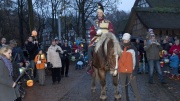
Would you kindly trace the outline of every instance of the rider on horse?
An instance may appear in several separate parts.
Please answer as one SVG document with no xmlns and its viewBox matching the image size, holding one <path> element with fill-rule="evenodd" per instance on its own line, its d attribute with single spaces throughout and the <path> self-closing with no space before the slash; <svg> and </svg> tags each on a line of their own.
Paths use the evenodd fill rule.
<svg viewBox="0 0 180 101">
<path fill-rule="evenodd" d="M 108 20 L 104 18 L 105 14 L 104 13 L 104 9 L 101 3 L 98 3 L 98 7 L 97 14 L 98 19 L 95 20 L 95 25 L 96 23 L 99 28 L 99 29 L 95 28 L 95 27 L 93 24 L 90 28 L 90 37 L 91 41 L 89 45 L 88 56 L 90 65 L 91 65 L 90 60 L 91 62 L 92 56 L 92 52 L 96 43 L 100 40 L 102 34 L 108 33 L 109 32 L 114 33 L 114 31 L 112 23 Z"/>
<path fill-rule="evenodd" d="M 90 29 L 90 37 L 91 41 L 89 46 L 93 46 L 97 41 L 98 43 L 98 40 L 100 40 L 101 35 L 105 33 L 111 32 L 114 33 L 113 27 L 112 23 L 108 20 L 104 18 L 105 14 L 104 15 L 104 10 L 103 6 L 99 3 L 98 4 L 97 16 L 99 18 L 95 20 L 95 22 L 99 28 L 98 30 L 94 27 L 96 26 L 91 26 Z"/>
</svg>

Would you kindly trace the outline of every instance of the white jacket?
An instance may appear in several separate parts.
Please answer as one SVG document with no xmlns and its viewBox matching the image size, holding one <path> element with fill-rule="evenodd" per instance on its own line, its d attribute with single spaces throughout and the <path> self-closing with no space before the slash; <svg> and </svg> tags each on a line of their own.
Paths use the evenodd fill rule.
<svg viewBox="0 0 180 101">
<path fill-rule="evenodd" d="M 52 63 L 53 67 L 51 68 L 61 68 L 62 66 L 61 59 L 59 55 L 59 52 L 56 52 L 56 50 L 60 50 L 61 54 L 63 54 L 63 51 L 60 46 L 56 45 L 55 46 L 51 45 L 48 49 L 47 54 L 47 62 L 48 62 Z"/>
</svg>

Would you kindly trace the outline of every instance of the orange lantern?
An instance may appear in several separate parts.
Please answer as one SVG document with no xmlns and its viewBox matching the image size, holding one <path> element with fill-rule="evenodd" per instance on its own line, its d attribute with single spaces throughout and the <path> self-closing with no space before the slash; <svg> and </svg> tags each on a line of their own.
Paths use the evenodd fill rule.
<svg viewBox="0 0 180 101">
<path fill-rule="evenodd" d="M 162 58 L 164 54 L 164 50 L 163 50 L 159 52 L 159 56 Z"/>
<path fill-rule="evenodd" d="M 38 31 L 34 30 L 33 29 L 31 37 L 32 36 L 37 36 L 37 32 Z"/>
<path fill-rule="evenodd" d="M 27 86 L 30 87 L 34 86 L 33 85 L 33 80 L 28 80 L 27 82 Z"/>
</svg>

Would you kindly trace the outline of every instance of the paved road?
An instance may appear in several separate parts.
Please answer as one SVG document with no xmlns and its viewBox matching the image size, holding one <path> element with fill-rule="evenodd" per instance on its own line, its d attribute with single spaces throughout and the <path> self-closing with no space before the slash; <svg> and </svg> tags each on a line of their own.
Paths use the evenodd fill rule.
<svg viewBox="0 0 180 101">
<path fill-rule="evenodd" d="M 67 78 L 63 78 L 61 82 L 61 84 L 52 85 L 51 77 L 49 76 L 46 77 L 46 86 L 40 86 L 36 83 L 34 87 L 30 88 L 27 88 L 27 94 L 24 100 L 22 101 L 100 101 L 99 97 L 100 95 L 100 84 L 97 85 L 97 89 L 95 93 L 92 93 L 90 87 L 91 83 L 91 79 L 90 75 L 86 74 L 85 69 L 81 70 L 74 70 L 74 66 L 72 65 L 71 65 L 69 77 Z M 139 88 L 142 99 L 142 101 L 180 101 L 180 81 L 176 81 L 167 79 L 165 80 L 169 83 L 165 85 L 161 85 L 159 81 L 155 78 L 155 84 L 148 84 L 147 79 L 148 74 L 140 74 L 142 75 L 137 75 L 138 88 Z M 113 84 L 112 86 L 111 77 L 108 73 L 107 78 L 107 94 L 108 98 L 107 101 L 114 101 Z M 129 89 L 129 93 L 130 101 L 134 101 L 133 96 L 131 89 Z M 119 86 L 120 91 L 121 93 L 121 86 Z"/>
</svg>

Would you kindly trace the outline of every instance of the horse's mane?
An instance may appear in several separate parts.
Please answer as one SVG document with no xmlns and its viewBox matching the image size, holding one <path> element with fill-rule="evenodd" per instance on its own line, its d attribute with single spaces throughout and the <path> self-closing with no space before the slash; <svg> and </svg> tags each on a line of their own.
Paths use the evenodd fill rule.
<svg viewBox="0 0 180 101">
<path fill-rule="evenodd" d="M 122 51 L 121 46 L 120 48 L 119 42 L 114 34 L 109 32 L 110 33 L 102 34 L 102 35 L 100 39 L 96 44 L 95 50 L 96 54 L 97 52 L 103 43 L 104 43 L 104 51 L 106 56 L 107 54 L 107 47 L 108 49 L 107 45 L 108 43 L 112 38 L 114 46 L 113 49 L 114 47 L 114 55 L 120 55 Z"/>
</svg>

